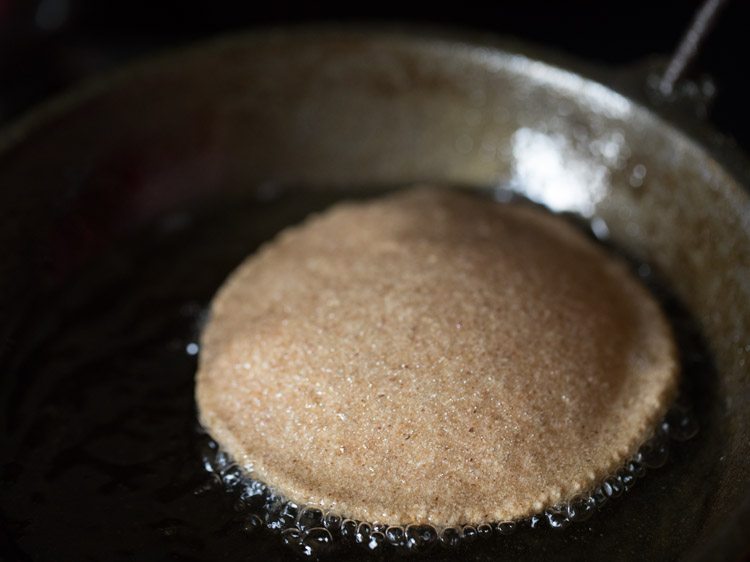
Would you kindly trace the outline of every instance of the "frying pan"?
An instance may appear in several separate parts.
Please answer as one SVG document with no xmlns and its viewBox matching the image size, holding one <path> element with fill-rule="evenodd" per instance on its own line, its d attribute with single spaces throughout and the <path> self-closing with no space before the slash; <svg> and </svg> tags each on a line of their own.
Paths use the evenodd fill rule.
<svg viewBox="0 0 750 562">
<path fill-rule="evenodd" d="M 145 62 L 92 83 L 37 110 L 0 136 L 0 315 L 0 348 L 6 373 L 3 395 L 4 463 L 12 461 L 14 393 L 14 359 L 33 336 L 42 297 L 75 280 L 84 266 L 153 220 L 185 205 L 200 205 L 216 196 L 263 193 L 279 185 L 293 198 L 312 193 L 356 192 L 423 182 L 469 185 L 488 190 L 502 185 L 558 211 L 581 215 L 605 226 L 612 244 L 652 267 L 697 320 L 715 362 L 715 371 L 706 375 L 700 434 L 680 460 L 643 481 L 642 487 L 592 524 L 508 547 L 500 543 L 460 553 L 461 559 L 557 559 L 738 560 L 748 551 L 750 507 L 750 214 L 746 163 L 700 125 L 676 126 L 634 99 L 633 81 L 616 73 L 583 67 L 517 44 L 486 37 L 441 31 L 310 28 L 272 30 L 231 37 Z M 242 559 L 266 551 L 249 546 L 247 551 L 213 553 L 217 559 Z M 583 75 L 592 75 L 631 93 L 629 97 Z M 19 557 L 25 547 L 11 544 L 19 534 L 9 533 L 5 540 Z M 76 541 L 97 540 L 84 529 Z M 154 558 L 154 552 L 137 551 L 137 558 Z M 2 505 L 6 517 L 13 506 Z"/>
</svg>

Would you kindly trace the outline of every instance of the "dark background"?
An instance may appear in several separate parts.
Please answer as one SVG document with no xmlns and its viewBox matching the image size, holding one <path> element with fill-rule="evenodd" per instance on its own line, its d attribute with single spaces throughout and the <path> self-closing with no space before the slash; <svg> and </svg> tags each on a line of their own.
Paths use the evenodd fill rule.
<svg viewBox="0 0 750 562">
<path fill-rule="evenodd" d="M 0 0 L 0 125 L 7 122 L 39 102 L 86 77 L 145 54 L 225 32 L 272 24 L 317 21 L 383 21 L 452 25 L 519 37 L 597 63 L 615 66 L 632 65 L 654 54 L 666 56 L 672 52 L 701 2 L 697 0 L 666 1 L 662 0 L 527 0 L 480 3 L 465 2 L 433 3 L 418 7 L 402 2 L 355 2 L 338 5 L 310 2 L 300 5 L 288 1 L 258 2 L 153 2 L 118 0 Z M 708 117 L 715 127 L 736 140 L 745 152 L 750 154 L 750 117 L 746 102 L 750 97 L 750 68 L 747 58 L 750 48 L 750 1 L 730 0 L 702 51 L 693 71 L 694 75 L 710 74 L 718 88 Z"/>
</svg>

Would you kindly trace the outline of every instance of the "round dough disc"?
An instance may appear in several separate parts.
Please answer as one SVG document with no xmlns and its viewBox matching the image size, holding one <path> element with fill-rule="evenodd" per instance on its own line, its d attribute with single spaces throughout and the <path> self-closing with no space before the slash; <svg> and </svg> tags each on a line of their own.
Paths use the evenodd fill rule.
<svg viewBox="0 0 750 562">
<path fill-rule="evenodd" d="M 499 203 L 457 192 L 420 187 L 368 202 L 340 204 L 285 231 L 248 259 L 230 276 L 215 298 L 202 341 L 196 392 L 202 424 L 224 449 L 258 478 L 297 503 L 314 505 L 356 519 L 394 524 L 426 522 L 437 526 L 518 519 L 585 492 L 622 465 L 649 436 L 675 393 L 677 374 L 674 344 L 668 324 L 653 297 L 633 278 L 622 260 L 610 255 L 564 220 L 528 205 Z"/>
</svg>

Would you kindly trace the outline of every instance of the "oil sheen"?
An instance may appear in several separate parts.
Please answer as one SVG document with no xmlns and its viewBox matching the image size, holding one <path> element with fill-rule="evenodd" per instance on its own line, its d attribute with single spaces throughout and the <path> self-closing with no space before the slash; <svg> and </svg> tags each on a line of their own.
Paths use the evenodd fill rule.
<svg viewBox="0 0 750 562">
<path fill-rule="evenodd" d="M 281 193 L 272 198 L 220 200 L 167 215 L 87 264 L 70 283 L 38 299 L 15 334 L 13 344 L 3 350 L 0 470 L 0 553 L 9 559 L 60 560 L 104 559 L 109 560 L 270 560 L 335 553 L 344 558 L 358 559 L 368 552 L 420 551 L 439 559 L 523 558 L 528 559 L 631 559 L 636 556 L 675 557 L 681 538 L 701 526 L 701 495 L 709 493 L 712 475 L 704 470 L 720 445 L 695 438 L 678 444 L 712 422 L 713 366 L 694 322 L 646 264 L 633 262 L 633 268 L 661 302 L 672 323 L 679 346 L 685 398 L 637 456 L 590 495 L 520 522 L 491 522 L 464 528 L 385 527 L 375 522 L 352 521 L 286 502 L 260 483 L 247 478 L 198 426 L 193 395 L 199 332 L 207 306 L 216 289 L 241 260 L 284 227 L 351 194 Z M 662 538 L 648 545 L 633 539 L 662 531 Z M 613 501 L 627 490 L 627 499 Z"/>
</svg>

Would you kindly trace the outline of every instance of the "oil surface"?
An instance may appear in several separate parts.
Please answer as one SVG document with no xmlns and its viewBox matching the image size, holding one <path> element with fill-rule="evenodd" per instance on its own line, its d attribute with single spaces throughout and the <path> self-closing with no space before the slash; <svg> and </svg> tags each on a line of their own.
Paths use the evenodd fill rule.
<svg viewBox="0 0 750 562">
<path fill-rule="evenodd" d="M 237 490 L 226 486 L 204 467 L 206 440 L 197 427 L 193 394 L 198 334 L 203 312 L 217 288 L 246 255 L 283 228 L 346 194 L 280 195 L 270 200 L 243 199 L 224 201 L 168 216 L 94 260 L 55 294 L 41 295 L 3 355 L 0 468 L 0 551 L 8 560 L 266 560 L 295 558 L 277 534 L 255 528 L 237 502 Z M 427 556 L 437 559 L 603 559 L 663 558 L 680 552 L 680 544 L 701 526 L 705 502 L 711 494 L 712 473 L 706 470 L 720 444 L 698 437 L 673 449 L 668 465 L 638 483 L 625 500 L 604 505 L 597 516 L 559 532 L 518 532 L 505 536 L 499 533 L 457 550 L 432 549 Z M 677 302 L 652 280 L 649 266 L 634 263 L 637 272 L 653 288 L 674 325 L 679 342 L 683 371 L 702 431 L 711 428 L 712 366 L 696 328 Z M 356 560 L 365 554 L 360 548 L 343 556 Z"/>
</svg>

